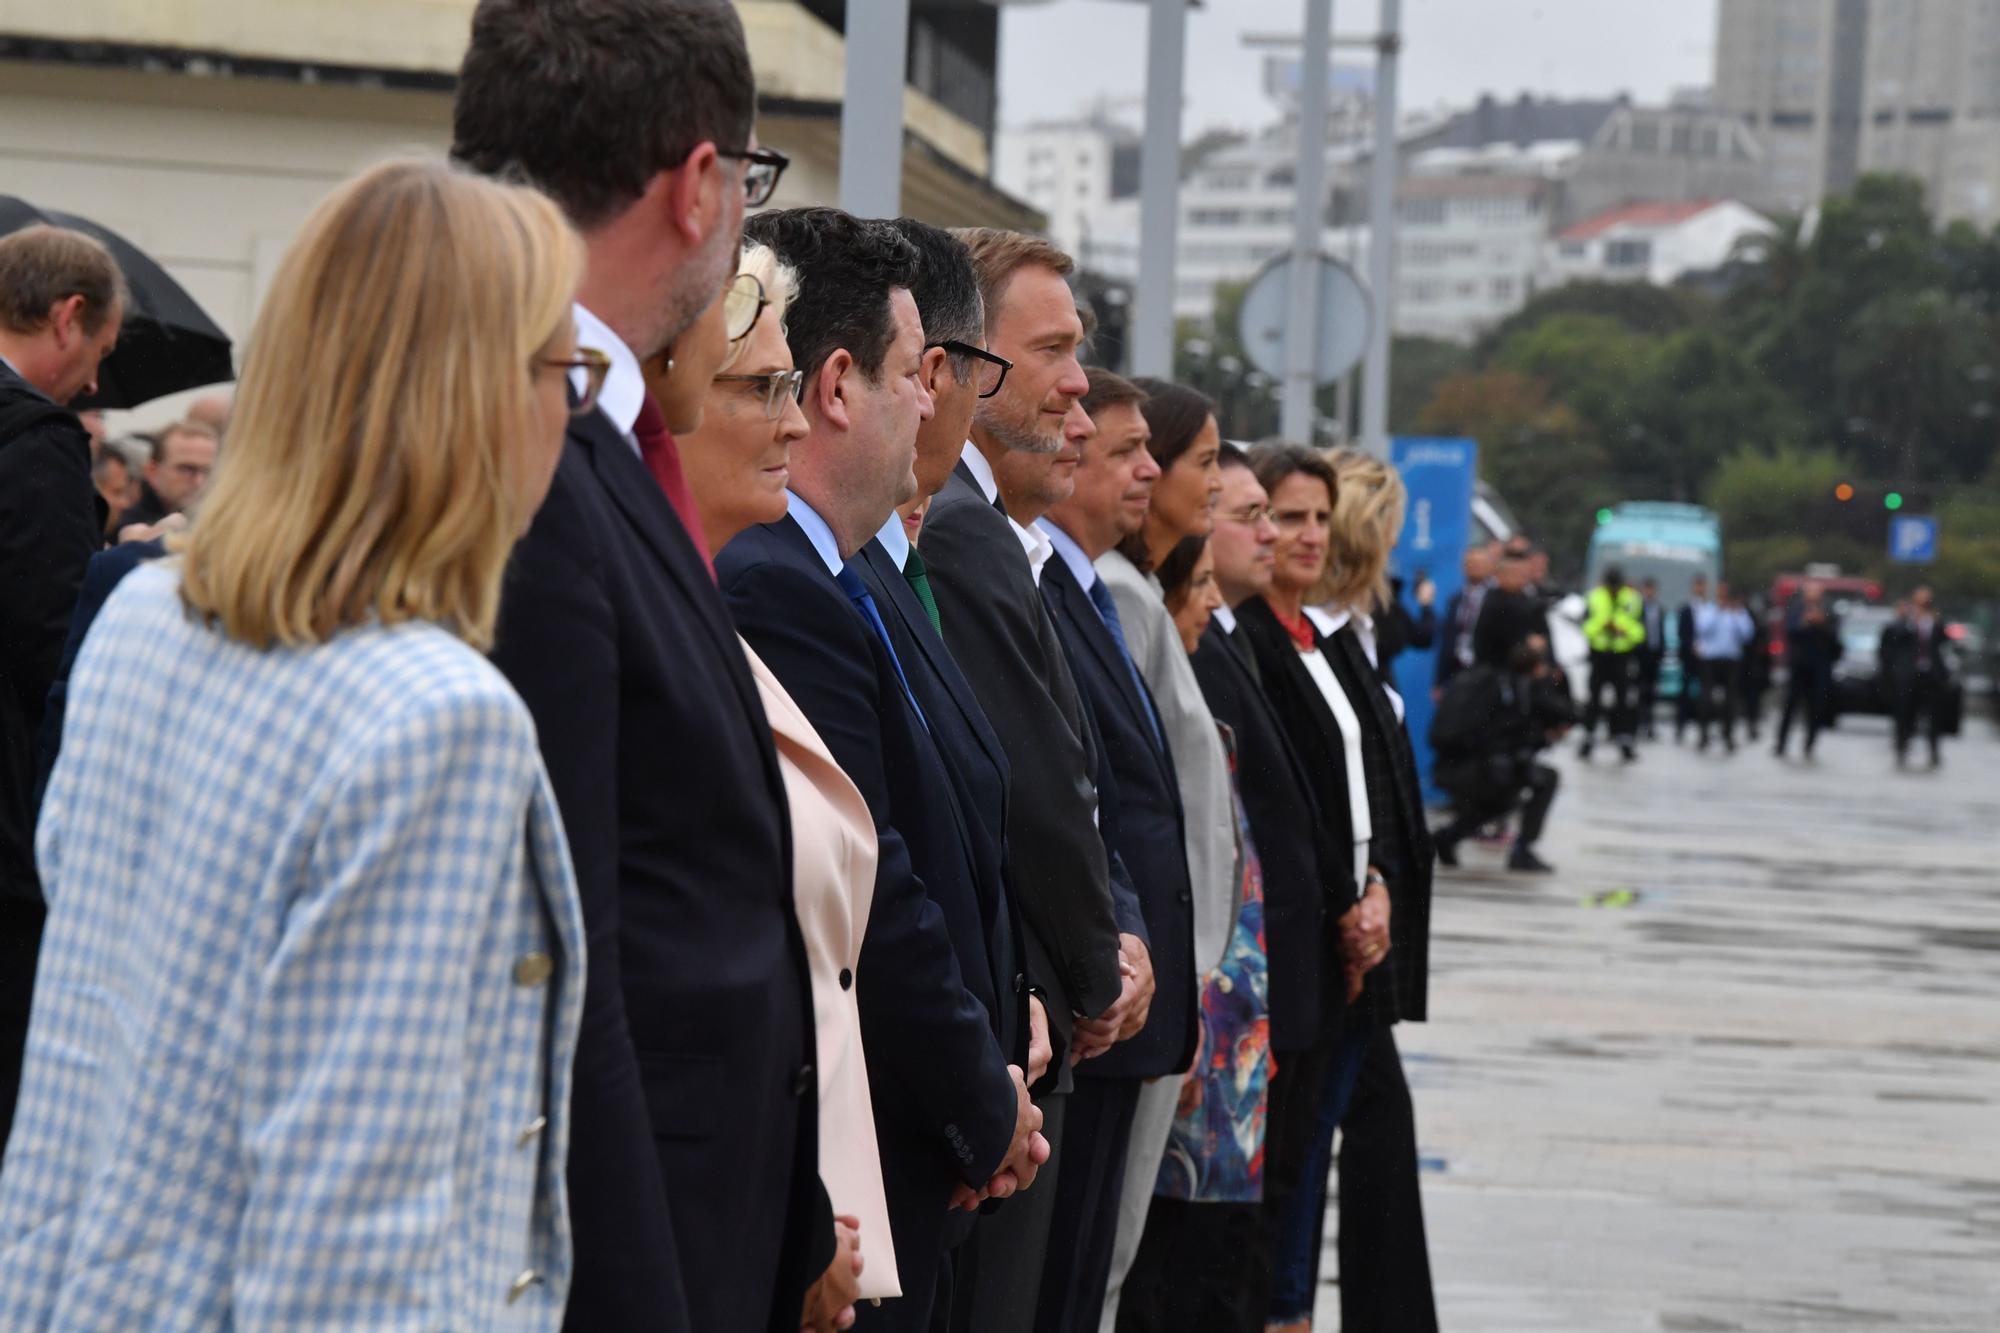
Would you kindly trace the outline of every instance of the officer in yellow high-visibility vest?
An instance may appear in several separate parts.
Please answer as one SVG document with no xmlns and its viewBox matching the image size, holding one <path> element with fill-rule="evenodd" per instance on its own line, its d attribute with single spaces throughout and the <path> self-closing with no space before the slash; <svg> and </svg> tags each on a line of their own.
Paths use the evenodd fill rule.
<svg viewBox="0 0 2000 1333">
<path fill-rule="evenodd" d="M 1612 694 L 1609 722 L 1610 735 L 1627 763 L 1636 758 L 1635 742 L 1637 727 L 1634 693 L 1637 683 L 1638 651 L 1645 641 L 1643 598 L 1627 584 L 1621 568 L 1606 569 L 1600 586 L 1589 592 L 1583 630 L 1590 649 L 1589 697 L 1585 715 L 1581 757 L 1590 758 L 1606 691 Z"/>
</svg>

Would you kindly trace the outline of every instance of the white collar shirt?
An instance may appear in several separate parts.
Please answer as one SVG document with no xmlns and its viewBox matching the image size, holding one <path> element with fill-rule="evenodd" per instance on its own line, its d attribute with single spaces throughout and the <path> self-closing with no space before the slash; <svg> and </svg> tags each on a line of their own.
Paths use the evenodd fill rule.
<svg viewBox="0 0 2000 1333">
<path fill-rule="evenodd" d="M 876 539 L 899 571 L 905 567 L 912 545 L 899 513 L 892 512 L 887 522 L 877 534 Z"/>
<path fill-rule="evenodd" d="M 1009 514 L 1008 519 L 1028 558 L 1035 583 L 1039 585 L 1042 571 L 1053 552 L 1053 546 L 1043 534 L 1034 528 L 1022 525 Z M 997 482 L 990 462 L 973 442 L 968 441 L 960 456 L 990 505 L 998 500 Z"/>
<path fill-rule="evenodd" d="M 603 352 L 610 359 L 610 367 L 598 398 L 597 407 L 637 452 L 637 444 L 633 429 L 644 402 L 646 390 L 638 359 L 620 336 L 581 303 L 574 303 L 573 308 L 577 345 Z M 580 394 L 588 382 L 583 371 L 572 372 L 571 382 Z"/>
<path fill-rule="evenodd" d="M 845 563 L 840 554 L 837 541 L 828 524 L 811 506 L 794 492 L 786 492 L 788 513 L 803 531 L 830 574 L 837 578 Z"/>
<path fill-rule="evenodd" d="M 1081 588 L 1087 592 L 1098 581 L 1099 576 L 1090 558 L 1069 534 L 1046 517 L 1037 521 L 1034 526 L 1046 535 L 1046 540 L 1053 548 L 1053 554 L 1061 559 Z"/>
<path fill-rule="evenodd" d="M 1225 633 L 1232 635 L 1236 632 L 1237 624 L 1237 618 L 1233 608 L 1226 605 L 1216 607 L 1212 614 L 1212 619 L 1221 626 Z"/>
</svg>

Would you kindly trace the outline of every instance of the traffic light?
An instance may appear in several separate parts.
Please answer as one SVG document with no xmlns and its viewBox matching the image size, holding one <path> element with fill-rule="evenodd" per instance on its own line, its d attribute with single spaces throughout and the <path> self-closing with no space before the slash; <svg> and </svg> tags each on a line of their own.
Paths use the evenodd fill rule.
<svg viewBox="0 0 2000 1333">
<path fill-rule="evenodd" d="M 1834 492 L 1836 500 L 1845 503 L 1850 501 L 1854 498 L 1855 490 L 1851 484 L 1843 482 L 1836 486 Z"/>
<path fill-rule="evenodd" d="M 1904 502 L 1904 498 L 1900 492 L 1890 491 L 1884 495 L 1883 504 L 1884 508 L 1890 511 L 1896 511 L 1902 509 Z"/>
<path fill-rule="evenodd" d="M 1614 511 L 1607 507 L 1598 509 L 1596 516 L 1597 523 L 1600 525 L 1608 524 L 1613 521 L 1614 515 Z"/>
</svg>

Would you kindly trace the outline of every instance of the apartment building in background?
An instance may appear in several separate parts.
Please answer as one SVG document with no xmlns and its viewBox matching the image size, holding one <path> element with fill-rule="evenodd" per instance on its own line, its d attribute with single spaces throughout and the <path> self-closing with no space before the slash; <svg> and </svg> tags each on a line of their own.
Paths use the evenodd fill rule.
<svg viewBox="0 0 2000 1333">
<path fill-rule="evenodd" d="M 1647 282 L 1664 287 L 1717 272 L 1736 256 L 1747 238 L 1771 233 L 1775 228 L 1771 220 L 1739 202 L 1719 199 L 1625 204 L 1584 219 L 1560 231 L 1546 246 L 1541 281 L 1544 288 L 1582 280 Z"/>
<path fill-rule="evenodd" d="M 1845 190 L 1864 172 L 1894 172 L 1922 180 L 1931 209 L 1943 218 L 1966 218 L 1984 229 L 2000 220 L 2000 0 L 1718 0 L 1714 107 L 1741 116 L 1766 150 L 1765 180 L 1750 202 L 1769 210 L 1802 211 L 1827 195 Z"/>
<path fill-rule="evenodd" d="M 1113 105 L 1101 102 L 1082 115 L 1066 119 L 1041 120 L 996 131 L 994 145 L 994 181 L 1027 202 L 1047 217 L 1047 235 L 1087 269 L 1126 280 L 1136 278 L 1141 139 L 1138 131 L 1115 115 Z"/>
</svg>

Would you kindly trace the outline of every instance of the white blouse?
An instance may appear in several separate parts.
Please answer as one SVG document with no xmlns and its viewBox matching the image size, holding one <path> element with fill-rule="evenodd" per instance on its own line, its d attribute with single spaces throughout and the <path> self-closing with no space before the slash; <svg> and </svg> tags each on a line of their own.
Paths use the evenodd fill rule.
<svg viewBox="0 0 2000 1333">
<path fill-rule="evenodd" d="M 1369 847 L 1372 831 L 1362 752 L 1362 737 L 1360 720 L 1323 653 L 1316 649 L 1301 655 L 1301 660 L 1328 704 L 1342 734 L 1349 812 L 1354 845 L 1354 873 L 1357 886 L 1365 883 L 1369 861 Z"/>
</svg>

